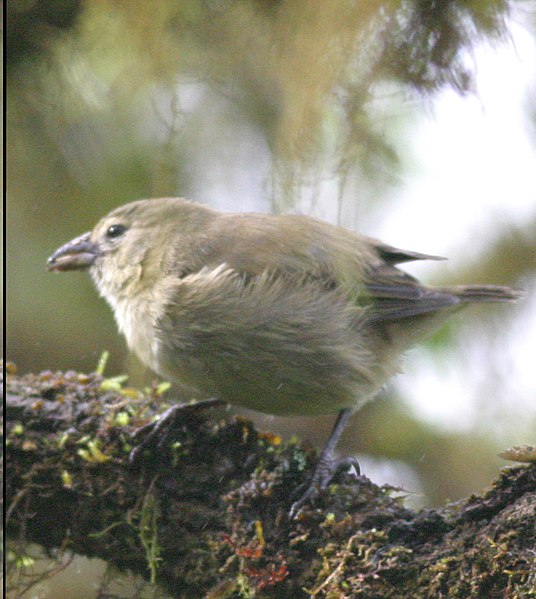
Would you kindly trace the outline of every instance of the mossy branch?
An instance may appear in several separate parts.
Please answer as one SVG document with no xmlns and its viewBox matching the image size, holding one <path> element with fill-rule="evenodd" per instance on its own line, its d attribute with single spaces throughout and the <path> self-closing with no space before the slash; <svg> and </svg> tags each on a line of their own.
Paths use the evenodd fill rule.
<svg viewBox="0 0 536 599">
<path fill-rule="evenodd" d="M 158 387 L 143 393 L 104 384 L 102 374 L 46 373 L 21 377 L 8 373 L 6 402 L 7 424 L 7 533 L 17 546 L 37 542 L 49 551 L 60 550 L 103 559 L 121 570 L 139 573 L 176 597 L 416 597 L 531 597 L 536 590 L 536 463 L 504 470 L 491 488 L 482 495 L 436 509 L 411 511 L 390 487 L 378 487 L 365 478 L 356 480 L 344 475 L 305 510 L 297 521 L 287 519 L 293 491 L 308 478 L 315 455 L 297 444 L 282 445 L 278 436 L 257 432 L 249 421 L 232 417 L 214 420 L 214 413 L 186 414 L 168 451 L 145 456 L 142 466 L 133 469 L 128 463 L 131 430 L 161 411 L 165 402 Z"/>
</svg>

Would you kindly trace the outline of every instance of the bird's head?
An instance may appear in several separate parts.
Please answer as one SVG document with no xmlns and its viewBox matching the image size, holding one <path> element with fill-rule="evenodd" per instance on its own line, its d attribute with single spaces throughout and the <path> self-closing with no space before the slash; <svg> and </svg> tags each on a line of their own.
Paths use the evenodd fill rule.
<svg viewBox="0 0 536 599">
<path fill-rule="evenodd" d="M 166 258 L 173 247 L 188 242 L 189 238 L 199 230 L 212 211 L 202 206 L 177 198 L 162 198 L 132 202 L 114 210 L 100 220 L 92 230 L 70 241 L 59 248 L 48 258 L 47 267 L 51 271 L 89 270 L 101 295 L 113 304 L 123 297 L 135 294 L 154 283 L 155 279 L 166 270 Z"/>
</svg>

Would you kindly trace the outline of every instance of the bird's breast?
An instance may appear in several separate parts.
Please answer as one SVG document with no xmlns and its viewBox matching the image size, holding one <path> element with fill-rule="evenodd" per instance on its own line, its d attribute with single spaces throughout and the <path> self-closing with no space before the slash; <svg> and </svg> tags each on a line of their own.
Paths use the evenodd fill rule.
<svg viewBox="0 0 536 599">
<path fill-rule="evenodd" d="M 158 366 L 156 362 L 158 347 L 158 338 L 156 330 L 156 325 L 161 315 L 161 311 L 157 302 L 153 301 L 149 298 L 136 298 L 127 300 L 119 300 L 112 306 L 119 330 L 125 337 L 129 349 L 136 353 L 140 360 L 153 370 L 158 372 Z"/>
</svg>

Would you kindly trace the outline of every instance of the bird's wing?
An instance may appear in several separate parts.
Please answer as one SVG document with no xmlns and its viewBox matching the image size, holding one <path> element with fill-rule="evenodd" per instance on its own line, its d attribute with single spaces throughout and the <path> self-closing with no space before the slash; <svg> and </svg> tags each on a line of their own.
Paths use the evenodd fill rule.
<svg viewBox="0 0 536 599">
<path fill-rule="evenodd" d="M 369 269 L 365 285 L 366 291 L 364 302 L 370 304 L 370 320 L 375 321 L 387 321 L 407 318 L 436 311 L 460 303 L 460 298 L 444 290 L 431 288 L 423 285 L 416 278 L 385 262 L 382 266 Z M 413 260 L 418 258 L 411 257 L 407 260 Z"/>
<path fill-rule="evenodd" d="M 288 281 L 318 281 L 325 289 L 340 289 L 358 305 L 367 306 L 372 320 L 378 321 L 400 319 L 434 311 L 460 302 L 455 296 L 425 287 L 416 279 L 394 266 L 399 263 L 425 259 L 440 260 L 441 257 L 399 249 L 317 220 L 298 216 L 280 218 L 266 215 L 223 216 L 213 228 L 208 229 L 204 235 L 197 238 L 193 254 L 199 257 L 198 263 L 193 265 L 193 271 L 205 266 L 217 267 L 224 263 L 243 277 L 245 284 L 267 271 L 277 277 L 289 275 Z"/>
<path fill-rule="evenodd" d="M 219 216 L 201 235 L 197 235 L 188 254 L 194 256 L 190 270 L 195 271 L 207 266 L 216 267 L 223 263 L 247 279 L 267 272 L 275 276 L 290 275 L 298 281 L 304 277 L 317 280 L 330 287 L 344 283 L 362 286 L 362 271 L 363 253 L 370 253 L 365 259 L 378 259 L 366 239 L 351 232 L 308 217 L 293 215 L 282 217 L 259 214 L 229 215 L 224 214 Z"/>
<path fill-rule="evenodd" d="M 445 260 L 446 258 L 439 256 L 404 250 L 370 239 L 380 257 L 387 263 L 393 265 L 418 260 Z"/>
</svg>

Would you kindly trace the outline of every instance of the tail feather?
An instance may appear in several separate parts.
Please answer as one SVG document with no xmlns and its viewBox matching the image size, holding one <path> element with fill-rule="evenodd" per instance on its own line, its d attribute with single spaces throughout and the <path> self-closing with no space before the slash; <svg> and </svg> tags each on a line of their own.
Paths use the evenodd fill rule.
<svg viewBox="0 0 536 599">
<path fill-rule="evenodd" d="M 523 296 L 522 290 L 501 286 L 484 285 L 458 286 L 440 288 L 419 286 L 415 283 L 411 285 L 386 285 L 370 284 L 366 286 L 372 298 L 372 309 L 369 315 L 370 322 L 396 320 L 440 311 L 444 308 L 454 307 L 466 303 L 491 302 L 514 302 Z"/>
<path fill-rule="evenodd" d="M 460 286 L 445 288 L 443 291 L 451 294 L 457 297 L 463 302 L 511 302 L 520 299 L 523 295 L 523 291 L 519 289 L 511 288 L 503 286 L 485 285 L 480 286 L 474 285 L 468 286 Z"/>
</svg>

